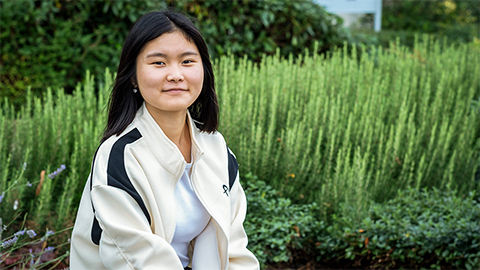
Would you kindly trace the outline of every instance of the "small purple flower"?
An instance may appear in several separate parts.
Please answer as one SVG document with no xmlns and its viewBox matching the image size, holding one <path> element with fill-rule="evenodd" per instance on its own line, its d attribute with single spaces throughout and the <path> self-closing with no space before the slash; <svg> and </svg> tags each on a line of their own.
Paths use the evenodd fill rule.
<svg viewBox="0 0 480 270">
<path fill-rule="evenodd" d="M 49 178 L 52 179 L 58 176 L 58 174 L 60 174 L 64 169 L 65 171 L 66 167 L 63 163 L 60 167 L 61 168 L 57 168 L 57 170 L 50 174 L 49 173 Z"/>
<path fill-rule="evenodd" d="M 52 252 L 55 248 L 50 246 L 46 248 L 45 248 L 44 252 L 45 250 L 45 254 L 46 253 Z"/>
<path fill-rule="evenodd" d="M 33 186 L 32 185 L 32 182 L 31 184 L 28 180 L 26 185 L 29 187 Z"/>
<path fill-rule="evenodd" d="M 29 252 L 31 257 L 30 263 L 30 267 L 32 268 L 34 264 L 34 255 L 31 248 L 30 250 L 29 248 Z"/>
<path fill-rule="evenodd" d="M 18 241 L 18 237 L 16 236 L 14 236 L 14 237 L 10 239 L 3 242 L 2 243 L 2 248 L 7 248 L 13 245 Z"/>
<path fill-rule="evenodd" d="M 27 230 L 26 232 L 29 237 L 32 238 L 36 236 L 37 235 L 34 230 Z"/>
<path fill-rule="evenodd" d="M 48 237 L 54 234 L 54 231 L 50 230 L 47 230 L 46 234 L 41 238 L 42 241 L 46 241 Z"/>
<path fill-rule="evenodd" d="M 0 204 L 2 202 L 5 194 L 5 192 L 2 192 L 2 194 L 0 194 Z"/>
<path fill-rule="evenodd" d="M 14 234 L 16 236 L 20 236 L 25 234 L 26 230 L 27 229 L 22 229 L 24 230 L 19 231 Z"/>
</svg>

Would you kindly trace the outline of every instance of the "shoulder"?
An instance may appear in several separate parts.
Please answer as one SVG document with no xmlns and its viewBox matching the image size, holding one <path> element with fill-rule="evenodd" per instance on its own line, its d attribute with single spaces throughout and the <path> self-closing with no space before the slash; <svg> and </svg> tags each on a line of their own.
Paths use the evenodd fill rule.
<svg viewBox="0 0 480 270">
<path fill-rule="evenodd" d="M 139 141 L 143 137 L 141 133 L 137 127 L 131 125 L 119 135 L 114 135 L 110 137 L 106 140 L 98 147 L 96 155 L 98 157 L 102 157 L 104 158 L 110 156 L 112 152 L 119 155 L 119 152 L 123 152 L 126 146 Z"/>
<path fill-rule="evenodd" d="M 102 143 L 98 148 L 93 158 L 91 171 L 92 173 L 92 186 L 105 184 L 103 180 L 109 178 L 106 176 L 113 172 L 124 171 L 125 164 L 124 163 L 125 157 L 131 153 L 131 151 L 125 151 L 129 148 L 133 146 L 142 139 L 142 135 L 138 129 L 133 126 L 129 126 L 126 130 L 119 135 L 113 135 Z"/>
</svg>

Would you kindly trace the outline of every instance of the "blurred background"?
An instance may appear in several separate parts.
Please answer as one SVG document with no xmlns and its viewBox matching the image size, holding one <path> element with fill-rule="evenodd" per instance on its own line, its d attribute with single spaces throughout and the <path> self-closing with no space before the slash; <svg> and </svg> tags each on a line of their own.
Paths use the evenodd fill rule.
<svg viewBox="0 0 480 270">
<path fill-rule="evenodd" d="M 132 24 L 145 12 L 171 7 L 190 16 L 204 35 L 213 59 L 228 53 L 240 58 L 245 57 L 259 62 L 263 54 L 274 54 L 277 48 L 282 56 L 302 54 L 305 48 L 312 49 L 315 41 L 319 43 L 318 53 L 324 53 L 347 44 L 381 45 L 387 48 L 391 40 L 399 37 L 402 43 L 413 47 L 414 34 L 427 33 L 439 38 L 447 37 L 449 42 L 466 42 L 478 39 L 480 18 L 479 2 L 474 0 L 437 0 L 433 1 L 385 0 L 359 0 L 355 1 L 319 0 L 306 1 L 253 0 L 215 1 L 197 0 L 164 1 L 150 0 L 139 1 L 117 0 L 94 1 L 86 0 L 45 0 L 41 1 L 27 0 L 8 0 L 0 2 L 0 79 L 0 98 L 7 98 L 17 106 L 24 102 L 27 86 L 36 95 L 41 95 L 47 87 L 64 88 L 67 93 L 71 93 L 77 83 L 82 82 L 86 69 L 95 74 L 102 74 L 106 66 L 114 71 L 118 63 L 123 40 Z M 365 13 L 361 6 L 375 6 L 381 13 L 381 31 L 374 31 L 374 13 Z"/>
</svg>

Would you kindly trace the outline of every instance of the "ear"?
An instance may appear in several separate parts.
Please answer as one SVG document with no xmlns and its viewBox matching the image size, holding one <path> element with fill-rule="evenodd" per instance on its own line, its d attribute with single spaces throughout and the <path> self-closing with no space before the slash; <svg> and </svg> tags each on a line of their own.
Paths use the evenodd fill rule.
<svg viewBox="0 0 480 270">
<path fill-rule="evenodd" d="M 137 88 L 138 86 L 138 84 L 137 84 L 135 76 L 132 76 L 131 78 L 131 82 L 134 88 Z"/>
</svg>

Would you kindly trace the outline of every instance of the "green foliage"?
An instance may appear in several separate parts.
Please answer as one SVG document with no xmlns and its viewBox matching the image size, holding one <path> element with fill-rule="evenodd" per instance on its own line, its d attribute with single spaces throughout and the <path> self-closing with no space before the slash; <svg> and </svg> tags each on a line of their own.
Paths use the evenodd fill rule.
<svg viewBox="0 0 480 270">
<path fill-rule="evenodd" d="M 34 230 L 23 227 L 22 228 L 9 237 L 3 238 L 0 237 L 1 242 L 0 249 L 0 266 L 3 269 L 60 269 L 60 267 L 65 268 L 65 264 L 61 262 L 68 257 L 69 252 L 56 252 L 60 249 L 64 250 L 69 247 L 69 242 L 65 241 L 58 245 L 52 244 L 52 240 L 55 241 L 56 233 L 52 231 L 48 231 L 41 237 L 37 236 Z M 68 231 L 69 229 L 58 232 L 58 233 L 62 234 Z M 55 254 L 58 253 L 58 258 Z M 0 232 L 3 230 L 1 227 Z"/>
<path fill-rule="evenodd" d="M 276 47 L 280 47 L 284 57 L 290 53 L 299 54 L 305 48 L 312 47 L 315 40 L 320 42 L 322 52 L 342 44 L 344 38 L 340 30 L 340 24 L 335 23 L 338 17 L 328 13 L 321 7 L 309 0 L 299 1 L 249 1 L 239 0 L 205 1 L 201 0 L 189 1 L 154 1 L 105 0 L 101 1 L 79 0 L 66 1 L 50 0 L 43 1 L 23 0 L 21 1 L 0 1 L 0 41 L 1 45 L 0 74 L 0 99 L 7 97 L 17 108 L 24 103 L 29 85 L 34 96 L 41 96 L 47 88 L 58 89 L 63 86 L 68 94 L 74 90 L 76 84 L 82 80 L 87 69 L 94 74 L 101 74 L 106 66 L 113 70 L 118 64 L 121 48 L 129 29 L 138 18 L 149 11 L 164 9 L 169 6 L 192 17 L 205 38 L 211 54 L 215 57 L 230 52 L 239 57 L 246 55 L 252 59 L 260 60 L 262 53 L 273 53 Z"/>
<path fill-rule="evenodd" d="M 33 97 L 31 93 L 27 93 L 27 102 L 20 112 L 16 113 L 6 99 L 2 104 L 0 112 L 0 128 L 2 132 L 0 136 L 0 192 L 8 190 L 22 181 L 19 185 L 10 192 L 6 192 L 4 200 L 7 204 L 0 204 L 0 209 L 4 220 L 10 220 L 16 215 L 21 212 L 29 214 L 36 226 L 59 230 L 73 225 L 73 221 L 86 178 L 89 172 L 93 153 L 98 145 L 100 135 L 105 125 L 105 106 L 112 79 L 107 68 L 106 85 L 94 89 L 93 76 L 87 75 L 83 86 L 78 86 L 73 95 L 65 95 L 62 91 L 58 91 L 55 97 L 49 87 L 43 98 Z M 63 164 L 67 165 L 65 171 L 55 175 L 50 175 L 54 169 Z M 18 210 L 12 211 L 8 205 L 13 205 L 15 200 L 18 204 Z M 34 186 L 28 188 L 27 183 Z"/>
<path fill-rule="evenodd" d="M 480 21 L 479 11 L 480 11 L 477 1 L 450 0 L 432 1 L 407 1 L 388 0 L 383 1 L 382 20 L 382 29 L 386 30 L 378 34 L 381 44 L 388 44 L 388 41 L 396 38 L 396 36 L 401 36 L 406 43 L 413 44 L 415 34 L 422 33 L 427 33 L 433 35 L 438 39 L 446 38 L 451 42 L 470 42 L 480 37 L 479 25 Z"/>
<path fill-rule="evenodd" d="M 372 55 L 363 52 L 359 60 L 344 51 L 336 51 L 328 59 L 315 55 L 306 57 L 283 59 L 279 56 L 267 57 L 258 66 L 245 59 L 241 63 L 225 56 L 214 64 L 220 104 L 220 130 L 237 156 L 242 175 L 252 172 L 294 202 L 314 202 L 319 205 L 322 219 L 326 221 L 332 212 L 360 221 L 364 217 L 372 201 L 383 201 L 394 197 L 399 190 L 414 186 L 418 191 L 424 187 L 452 188 L 463 192 L 480 188 L 474 177 L 480 163 L 480 118 L 473 106 L 480 95 L 479 62 L 467 60 L 477 58 L 480 52 L 478 45 L 444 46 L 430 40 L 417 43 L 413 53 L 400 45 L 387 50 L 371 47 Z M 34 188 L 24 188 L 8 200 L 19 202 L 19 211 L 28 212 L 31 217 L 40 217 L 35 222 L 53 229 L 72 225 L 79 199 L 89 172 L 92 158 L 105 124 L 107 98 L 113 77 L 107 70 L 104 84 L 94 84 L 93 77 L 87 74 L 84 84 L 78 86 L 72 95 L 48 90 L 41 99 L 28 94 L 25 106 L 17 113 L 6 99 L 0 106 L 0 192 L 7 190 L 22 172 L 18 169 L 27 164 L 22 180 L 39 184 L 42 170 L 48 174 L 65 163 L 66 169 L 57 178 L 45 178 L 37 197 Z"/>
<path fill-rule="evenodd" d="M 338 16 L 326 12 L 324 8 L 308 0 L 296 1 L 279 1 L 275 0 L 259 1 L 242 0 L 230 1 L 221 1 L 186 0 L 178 1 L 176 7 L 180 10 L 184 10 L 190 15 L 198 19 L 199 28 L 205 38 L 213 57 L 224 55 L 228 52 L 238 57 L 246 56 L 258 62 L 264 54 L 274 54 L 277 47 L 283 57 L 291 53 L 295 55 L 302 54 L 305 48 L 313 49 L 314 40 L 320 43 L 319 51 L 323 52 L 331 49 L 335 46 L 342 46 L 344 39 L 341 30 L 341 24 L 335 22 L 340 20 Z"/>
<path fill-rule="evenodd" d="M 41 237 L 37 237 L 35 230 L 27 228 L 26 223 L 31 223 L 35 228 L 39 223 L 26 222 L 28 215 L 24 213 L 24 220 L 19 228 L 15 222 L 18 217 L 22 215 L 21 210 L 22 195 L 25 189 L 31 188 L 34 183 L 27 181 L 23 178 L 23 174 L 26 169 L 26 163 L 18 170 L 19 176 L 15 181 L 10 181 L 8 188 L 5 190 L 5 182 L 2 183 L 0 198 L 0 267 L 7 269 L 13 268 L 16 269 L 40 269 L 53 266 L 64 265 L 61 261 L 68 256 L 69 242 L 65 240 L 70 236 L 70 228 L 63 228 L 59 231 L 46 230 L 46 234 Z M 48 200 L 40 200 L 40 203 L 51 202 Z M 51 197 L 50 193 L 47 197 Z M 59 254 L 58 258 L 55 254 Z M 41 193 L 46 195 L 46 192 Z M 41 214 L 41 211 L 36 212 Z M 38 220 L 38 217 L 34 219 Z"/>
<path fill-rule="evenodd" d="M 24 195 L 25 191 L 33 184 L 25 179 L 24 174 L 26 167 L 26 162 L 22 167 L 19 163 L 19 167 L 22 169 L 17 169 L 11 172 L 9 167 L 11 159 L 11 155 L 2 155 L 0 158 L 0 163 L 2 170 L 0 177 L 0 208 L 1 212 L 0 219 L 0 231 L 3 233 L 4 229 L 1 223 L 13 220 L 19 215 L 19 209 L 22 205 L 20 200 Z M 13 176 L 13 181 L 7 181 L 9 176 Z M 28 151 L 24 156 L 25 161 L 28 157 Z M 2 235 L 0 234 L 0 240 Z"/>
<path fill-rule="evenodd" d="M 480 129 L 480 117 L 470 109 L 472 100 L 480 94 L 480 71 L 479 61 L 469 61 L 480 56 L 479 46 L 473 43 L 456 46 L 441 44 L 437 41 L 426 39 L 416 42 L 413 50 L 397 45 L 385 50 L 377 47 L 362 52 L 358 60 L 355 47 L 349 55 L 346 49 L 336 51 L 328 58 L 317 56 L 284 59 L 278 56 L 264 58 L 259 67 L 245 59 L 238 62 L 224 56 L 215 65 L 221 111 L 221 130 L 232 149 L 237 155 L 242 173 L 251 172 L 294 201 L 314 202 L 331 207 L 322 208 L 324 216 L 339 211 L 350 212 L 360 218 L 368 208 L 371 200 L 380 201 L 393 197 L 397 190 L 409 187 L 449 187 L 475 191 L 479 186 L 473 179 L 478 167 Z M 339 208 L 339 202 L 345 202 L 353 207 Z"/>
<path fill-rule="evenodd" d="M 315 219 L 314 210 L 317 207 L 315 203 L 303 205 L 293 204 L 291 200 L 279 197 L 276 191 L 264 182 L 259 180 L 250 173 L 242 177 L 243 186 L 247 195 L 248 214 L 244 226 L 249 238 L 249 248 L 256 256 L 263 268 L 266 264 L 285 262 L 289 261 L 291 257 L 291 252 L 289 248 L 293 246 L 299 248 L 303 247 L 302 241 L 306 241 L 306 236 L 311 236 L 313 231 L 318 227 L 323 226 L 323 222 L 319 221 Z"/>
<path fill-rule="evenodd" d="M 299 205 L 280 197 L 275 190 L 250 173 L 241 178 L 247 195 L 248 212 L 245 228 L 249 238 L 249 247 L 263 265 L 268 265 L 291 261 L 294 251 L 305 256 L 316 257 L 318 262 L 334 267 L 341 264 L 366 268 L 379 268 L 383 269 L 396 268 L 419 269 L 419 268 L 436 269 L 447 266 L 459 269 L 477 269 L 480 265 L 480 225 L 478 221 L 480 217 L 480 199 L 474 192 L 461 195 L 452 190 L 442 191 L 434 188 L 418 190 L 411 188 L 398 192 L 394 198 L 380 204 L 374 203 L 361 221 L 357 222 L 349 216 L 333 215 L 330 226 L 318 220 L 317 212 L 319 206 L 315 204 Z"/>
<path fill-rule="evenodd" d="M 474 41 L 479 42 L 480 34 L 480 9 L 477 1 L 453 0 L 419 1 L 384 0 L 382 12 L 382 30 L 378 32 L 373 32 L 374 18 L 373 14 L 367 14 L 362 17 L 357 24 L 351 26 L 351 29 L 345 29 L 347 38 L 352 43 L 371 45 L 382 45 L 385 49 L 389 47 L 392 40 L 399 39 L 401 44 L 413 48 L 415 41 L 415 37 L 420 34 L 427 34 L 438 40 L 446 39 L 448 43 L 466 43 Z"/>
<path fill-rule="evenodd" d="M 123 41 L 132 23 L 142 14 L 154 8 L 166 7 L 166 4 L 152 1 L 97 1 L 79 0 L 67 1 L 49 0 L 43 1 L 24 0 L 20 1 L 0 1 L 0 9 L 1 73 L 0 98 L 8 97 L 15 106 L 25 103 L 28 86 L 35 96 L 41 96 L 49 86 L 56 90 L 62 87 L 66 87 L 67 92 L 71 93 L 77 83 L 83 79 L 86 70 L 90 70 L 95 74 L 102 74 L 106 66 L 114 69 L 118 64 L 118 59 Z"/>
<path fill-rule="evenodd" d="M 382 28 L 394 30 L 398 30 L 415 31 L 425 33 L 431 33 L 447 31 L 449 27 L 460 24 L 463 25 L 472 25 L 480 21 L 478 2 L 472 1 L 467 1 L 459 0 L 453 1 L 449 0 L 431 1 L 412 1 L 384 0 L 382 12 Z"/>
<path fill-rule="evenodd" d="M 316 247 L 319 254 L 319 260 L 338 260 L 343 258 L 354 261 L 365 260 L 379 268 L 392 268 L 405 267 L 410 269 L 417 268 L 439 269 L 443 266 L 448 265 L 458 269 L 478 269 L 480 265 L 480 226 L 478 222 L 480 215 L 480 202 L 477 195 L 472 191 L 467 195 L 460 195 L 453 191 L 440 191 L 436 189 L 418 191 L 410 188 L 404 191 L 399 191 L 396 198 L 381 204 L 374 204 L 370 209 L 368 217 L 363 219 L 361 223 L 357 223 L 347 216 L 334 217 L 333 225 L 328 227 L 328 234 L 317 238 L 321 244 Z"/>
</svg>

